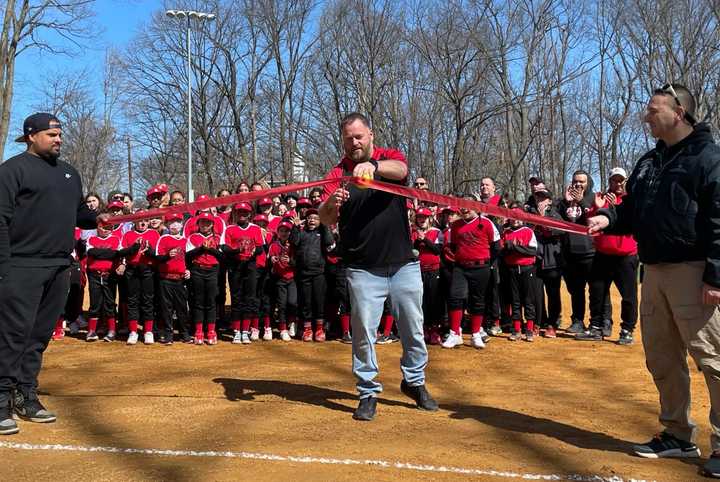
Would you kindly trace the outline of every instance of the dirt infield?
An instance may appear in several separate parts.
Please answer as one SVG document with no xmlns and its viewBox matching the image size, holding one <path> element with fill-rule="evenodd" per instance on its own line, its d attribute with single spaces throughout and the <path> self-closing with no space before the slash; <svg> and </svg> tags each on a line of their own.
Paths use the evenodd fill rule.
<svg viewBox="0 0 720 482">
<path fill-rule="evenodd" d="M 495 337 L 483 352 L 466 346 L 452 350 L 430 347 L 428 386 L 441 405 L 439 413 L 421 413 L 400 393 L 399 344 L 377 347 L 384 387 L 376 420 L 367 424 L 350 419 L 357 402 L 350 367 L 350 347 L 334 341 L 321 344 L 273 341 L 240 346 L 225 342 L 213 347 L 108 344 L 66 339 L 49 347 L 40 381 L 44 402 L 60 416 L 54 425 L 21 423 L 21 434 L 0 438 L 4 480 L 464 480 L 517 480 L 521 478 L 592 480 L 603 478 L 688 481 L 698 479 L 698 461 L 646 460 L 628 455 L 630 444 L 648 439 L 657 429 L 657 394 L 645 367 L 641 344 L 623 348 L 610 342 L 579 342 L 562 338 L 513 343 Z M 693 372 L 694 416 L 700 427 L 699 445 L 704 454 L 708 454 L 708 399 L 701 375 Z M 135 449 L 136 453 L 121 453 L 115 449 Z M 178 451 L 158 454 L 153 449 Z"/>
</svg>

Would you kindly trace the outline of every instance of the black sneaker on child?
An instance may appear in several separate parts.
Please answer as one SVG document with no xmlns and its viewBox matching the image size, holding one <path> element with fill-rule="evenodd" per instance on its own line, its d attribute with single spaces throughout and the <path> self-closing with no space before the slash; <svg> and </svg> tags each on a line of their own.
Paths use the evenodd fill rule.
<svg viewBox="0 0 720 482">
<path fill-rule="evenodd" d="M 26 397 L 20 390 L 16 390 L 14 394 L 13 403 L 13 412 L 16 417 L 23 420 L 39 423 L 48 423 L 55 422 L 57 418 L 54 413 L 46 409 L 36 397 Z"/>
<path fill-rule="evenodd" d="M 584 332 L 585 328 L 584 324 L 581 320 L 573 319 L 572 318 L 572 322 L 569 327 L 565 329 L 565 332 L 569 334 L 580 334 Z"/>
<path fill-rule="evenodd" d="M 633 336 L 633 332 L 628 330 L 622 329 L 620 333 L 619 338 L 617 342 L 618 345 L 628 345 L 632 344 L 634 340 Z"/>
<path fill-rule="evenodd" d="M 15 434 L 19 432 L 19 428 L 16 422 L 13 418 L 12 414 L 12 410 L 9 403 L 4 406 L 0 408 L 0 435 L 8 435 Z"/>
<path fill-rule="evenodd" d="M 349 332 L 345 332 L 342 336 L 341 340 L 340 341 L 345 344 L 351 344 L 352 342 L 352 338 L 350 333 Z"/>
<path fill-rule="evenodd" d="M 358 406 L 353 415 L 353 419 L 361 421 L 370 421 L 374 419 L 376 413 L 377 399 L 376 397 L 370 396 L 361 399 Z"/>
<path fill-rule="evenodd" d="M 576 335 L 574 339 L 581 341 L 603 341 L 603 333 L 602 329 L 595 327 L 591 327 L 588 331 Z"/>
<path fill-rule="evenodd" d="M 682 440 L 666 432 L 657 433 L 648 443 L 633 446 L 633 450 L 638 456 L 648 458 L 687 458 L 700 457 L 700 452 L 697 446 L 693 443 Z"/>
<path fill-rule="evenodd" d="M 708 460 L 704 465 L 703 470 L 704 475 L 714 478 L 720 478 L 720 451 L 714 451 L 711 455 Z"/>
<path fill-rule="evenodd" d="M 612 320 L 603 320 L 603 324 L 602 333 L 603 337 L 607 338 L 611 336 L 612 334 L 612 327 L 613 323 Z"/>
<path fill-rule="evenodd" d="M 402 393 L 414 400 L 416 403 L 418 408 L 429 411 L 437 411 L 439 408 L 438 404 L 431 396 L 424 385 L 410 386 L 404 379 L 400 386 Z"/>
</svg>

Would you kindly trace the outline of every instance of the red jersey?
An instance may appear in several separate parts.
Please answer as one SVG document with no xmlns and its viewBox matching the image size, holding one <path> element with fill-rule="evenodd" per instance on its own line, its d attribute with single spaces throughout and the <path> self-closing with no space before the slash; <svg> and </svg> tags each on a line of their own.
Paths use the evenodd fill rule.
<svg viewBox="0 0 720 482">
<path fill-rule="evenodd" d="M 167 234 L 161 236 L 157 244 L 156 255 L 161 256 L 168 255 L 171 250 L 178 249 L 178 255 L 162 262 L 158 262 L 158 272 L 161 277 L 164 275 L 180 276 L 184 274 L 187 269 L 185 259 L 185 252 L 187 245 L 187 239 L 181 235 L 175 236 Z"/>
<path fill-rule="evenodd" d="M 451 225 L 449 242 L 453 244 L 454 250 L 455 261 L 460 265 L 477 262 L 484 262 L 489 261 L 491 254 L 491 246 L 500 239 L 499 233 L 493 222 L 483 216 L 479 216 L 470 221 L 462 219 L 456 221 Z"/>
<path fill-rule="evenodd" d="M 522 246 L 537 249 L 537 242 L 534 231 L 525 225 L 515 230 L 510 229 L 504 232 L 502 237 L 504 244 L 512 240 L 516 246 Z M 535 254 L 527 254 L 516 251 L 506 251 L 503 257 L 504 263 L 509 266 L 530 266 L 535 264 L 536 258 Z"/>
<path fill-rule="evenodd" d="M 443 233 L 437 228 L 431 227 L 425 231 L 425 242 L 423 243 L 415 244 L 419 236 L 420 227 L 414 226 L 411 234 L 411 238 L 414 244 L 417 248 L 419 252 L 419 259 L 421 271 L 437 271 L 440 267 L 440 254 L 443 242 Z M 434 245 L 440 250 L 437 254 L 428 247 L 427 243 Z"/>
<path fill-rule="evenodd" d="M 137 239 L 142 239 L 144 244 L 148 247 L 149 252 L 155 252 L 160 235 L 158 232 L 152 229 L 148 229 L 141 233 L 134 230 L 129 231 L 123 235 L 122 242 L 122 248 L 128 248 L 134 245 Z M 153 265 L 153 259 L 142 252 L 142 246 L 136 253 L 127 257 L 126 259 L 128 266 L 145 265 Z"/>
<path fill-rule="evenodd" d="M 279 260 L 275 263 L 271 263 L 272 267 L 272 274 L 282 279 L 287 280 L 294 278 L 294 268 L 293 263 L 295 254 L 294 251 L 294 247 L 288 242 L 283 243 L 279 240 L 274 240 L 270 246 L 268 256 L 270 258 L 277 256 L 278 258 L 284 255 L 289 256 L 290 262 L 286 263 Z"/>
<path fill-rule="evenodd" d="M 205 236 L 199 233 L 192 233 L 187 239 L 185 251 L 189 252 L 203 245 L 206 240 L 211 239 L 211 244 L 213 248 L 218 249 L 221 244 L 221 237 L 215 233 Z M 205 268 L 209 268 L 218 265 L 219 261 L 215 256 L 208 252 L 204 252 L 193 259 L 192 263 L 197 266 Z"/>
<path fill-rule="evenodd" d="M 183 229 L 183 236 L 187 238 L 192 234 L 198 232 L 197 223 L 197 216 L 194 216 L 189 219 L 186 222 Z M 220 236 L 222 236 L 226 228 L 226 224 L 220 216 L 213 216 L 214 228 L 214 232 Z"/>
<path fill-rule="evenodd" d="M 602 234 L 602 233 L 594 237 L 594 241 L 597 252 L 607 255 L 620 256 L 628 256 L 637 254 L 637 243 L 631 234 L 625 235 Z M 587 216 L 593 216 L 597 211 L 597 207 L 593 206 Z M 622 204 L 622 196 L 618 196 L 615 205 Z M 606 199 L 603 208 L 607 208 L 609 204 Z"/>
<path fill-rule="evenodd" d="M 233 257 L 238 260 L 245 261 L 251 258 L 256 248 L 264 245 L 264 240 L 261 228 L 253 223 L 249 223 L 243 228 L 238 225 L 231 225 L 226 230 L 224 238 L 224 243 L 232 249 L 238 249 L 241 251 Z"/>
<path fill-rule="evenodd" d="M 103 238 L 96 234 L 90 236 L 86 242 L 88 252 L 92 249 L 109 249 L 115 251 L 121 250 L 122 244 L 121 239 L 111 233 L 107 237 Z M 117 264 L 117 259 L 101 259 L 95 258 L 92 254 L 88 253 L 87 260 L 87 270 L 91 272 L 109 272 L 115 269 Z"/>
<path fill-rule="evenodd" d="M 256 257 L 256 266 L 263 269 L 267 267 L 268 261 L 268 257 L 264 250 Z M 263 245 L 266 246 L 270 245 L 274 237 L 272 233 L 261 228 L 261 231 L 264 235 L 264 241 Z"/>
<path fill-rule="evenodd" d="M 282 220 L 282 216 L 273 216 L 271 215 L 268 223 L 267 230 L 272 233 L 276 233 L 279 225 Z"/>
<path fill-rule="evenodd" d="M 229 223 L 230 225 L 230 216 L 232 212 L 230 209 L 229 211 L 219 212 L 216 215 L 216 217 L 219 217 L 224 223 L 226 227 Z"/>
</svg>

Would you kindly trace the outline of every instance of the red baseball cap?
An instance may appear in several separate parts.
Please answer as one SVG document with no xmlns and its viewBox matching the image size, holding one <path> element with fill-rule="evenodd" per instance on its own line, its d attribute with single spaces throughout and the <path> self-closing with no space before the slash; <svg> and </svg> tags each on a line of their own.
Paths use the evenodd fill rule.
<svg viewBox="0 0 720 482">
<path fill-rule="evenodd" d="M 156 194 L 160 194 L 165 195 L 168 191 L 168 186 L 163 183 L 152 186 L 146 192 L 146 198 L 150 198 L 152 196 Z"/>
<path fill-rule="evenodd" d="M 265 198 L 261 198 L 258 202 L 258 206 L 262 206 L 273 205 L 273 200 L 267 197 L 263 197 Z"/>
<path fill-rule="evenodd" d="M 424 216 L 428 217 L 432 216 L 432 212 L 427 208 L 423 207 L 416 210 L 416 216 Z"/>
<path fill-rule="evenodd" d="M 278 226 L 278 230 L 281 228 L 287 228 L 288 230 L 292 230 L 293 226 L 293 224 L 287 221 L 282 221 Z"/>
<path fill-rule="evenodd" d="M 108 202 L 107 208 L 110 209 L 124 209 L 124 203 L 118 200 L 114 200 L 109 203 Z"/>
<path fill-rule="evenodd" d="M 256 214 L 253 219 L 253 223 L 257 223 L 262 222 L 267 224 L 269 221 L 266 215 L 262 214 Z"/>
<path fill-rule="evenodd" d="M 240 202 L 242 203 L 238 203 L 233 206 L 233 210 L 238 211 L 252 212 L 253 210 L 250 204 L 246 202 Z"/>
<path fill-rule="evenodd" d="M 209 220 L 214 222 L 214 217 L 212 213 L 208 211 L 202 211 L 204 212 L 200 212 L 197 216 L 197 220 L 199 221 L 205 219 Z"/>
<path fill-rule="evenodd" d="M 205 201 L 210 199 L 210 196 L 206 194 L 203 194 L 199 196 L 194 200 L 197 201 Z"/>
<path fill-rule="evenodd" d="M 184 219 L 183 215 L 180 213 L 172 213 L 165 215 L 164 219 L 166 223 L 169 223 L 175 221 L 183 221 Z"/>
<path fill-rule="evenodd" d="M 448 206 L 442 209 L 443 214 L 444 213 L 456 213 L 458 212 L 458 208 L 453 206 Z"/>
<path fill-rule="evenodd" d="M 306 197 L 300 197 L 302 198 L 298 199 L 297 204 L 298 207 L 311 207 L 312 205 L 311 201 Z"/>
</svg>

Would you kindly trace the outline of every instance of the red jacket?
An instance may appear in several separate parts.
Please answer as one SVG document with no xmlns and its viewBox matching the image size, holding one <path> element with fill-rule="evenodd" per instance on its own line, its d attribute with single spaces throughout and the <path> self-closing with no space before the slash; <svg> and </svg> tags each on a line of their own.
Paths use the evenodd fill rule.
<svg viewBox="0 0 720 482">
<path fill-rule="evenodd" d="M 625 256 L 636 255 L 638 252 L 637 247 L 637 243 L 632 235 L 600 234 L 594 238 L 595 248 L 597 252 L 607 255 L 616 256 Z M 589 212 L 590 216 L 594 215 L 599 209 L 594 205 Z M 617 197 L 616 205 L 621 205 L 623 196 Z M 606 200 L 603 208 L 608 207 L 608 203 Z"/>
</svg>

